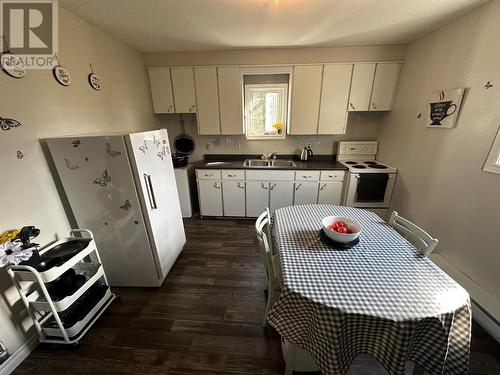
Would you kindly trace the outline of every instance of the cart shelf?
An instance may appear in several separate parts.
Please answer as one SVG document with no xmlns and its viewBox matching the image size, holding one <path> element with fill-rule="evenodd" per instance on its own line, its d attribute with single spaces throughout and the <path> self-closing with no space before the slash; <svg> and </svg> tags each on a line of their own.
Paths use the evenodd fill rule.
<svg viewBox="0 0 500 375">
<path fill-rule="evenodd" d="M 70 236 L 62 239 L 48 246 L 34 256 L 30 260 L 8 268 L 8 272 L 39 333 L 41 342 L 72 344 L 77 343 L 85 334 L 116 297 L 111 291 L 108 282 L 94 239 L 92 232 L 82 229 L 70 231 Z M 22 281 L 34 282 L 25 289 L 21 284 Z M 76 237 L 75 234 L 85 234 L 85 237 Z"/>
</svg>

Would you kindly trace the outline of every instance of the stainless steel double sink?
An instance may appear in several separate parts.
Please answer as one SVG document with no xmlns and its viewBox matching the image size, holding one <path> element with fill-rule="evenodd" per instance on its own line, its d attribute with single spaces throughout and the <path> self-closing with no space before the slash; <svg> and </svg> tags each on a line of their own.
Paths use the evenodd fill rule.
<svg viewBox="0 0 500 375">
<path fill-rule="evenodd" d="M 296 167 L 296 164 L 291 160 L 285 160 L 275 159 L 271 160 L 251 159 L 246 159 L 243 164 L 244 167 L 256 167 L 260 168 L 265 167 L 269 168 L 288 167 Z"/>
</svg>

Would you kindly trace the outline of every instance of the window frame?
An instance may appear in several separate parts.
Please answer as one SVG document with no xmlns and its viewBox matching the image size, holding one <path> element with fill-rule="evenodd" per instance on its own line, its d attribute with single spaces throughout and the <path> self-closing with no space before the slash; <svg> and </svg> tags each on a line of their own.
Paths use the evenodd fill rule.
<svg viewBox="0 0 500 375">
<path fill-rule="evenodd" d="M 253 84 L 244 84 L 244 127 L 246 140 L 281 140 L 286 139 L 287 128 L 288 124 L 288 120 L 289 104 L 288 99 L 289 83 L 267 83 L 257 84 L 251 83 Z M 251 88 L 270 89 L 279 89 L 283 91 L 281 111 L 281 120 L 283 127 L 280 135 L 249 135 L 249 122 L 250 118 L 249 109 L 251 105 L 251 96 L 250 94 Z"/>
<path fill-rule="evenodd" d="M 482 169 L 487 172 L 493 173 L 500 174 L 500 125 L 495 136 L 490 150 L 488 156 Z"/>
</svg>

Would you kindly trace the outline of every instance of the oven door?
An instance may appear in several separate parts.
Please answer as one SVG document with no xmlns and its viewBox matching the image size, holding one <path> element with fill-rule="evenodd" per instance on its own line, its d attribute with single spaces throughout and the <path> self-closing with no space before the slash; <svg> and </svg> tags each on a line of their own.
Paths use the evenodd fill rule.
<svg viewBox="0 0 500 375">
<path fill-rule="evenodd" d="M 384 208 L 389 207 L 390 202 L 397 174 L 388 174 L 388 178 L 387 182 L 384 196 L 383 200 L 365 201 L 367 200 L 359 201 L 357 195 L 358 185 L 360 177 L 360 174 L 354 173 L 349 173 L 348 184 L 346 191 L 345 200 L 345 205 L 355 207 L 366 207 L 375 208 L 379 207 Z"/>
</svg>

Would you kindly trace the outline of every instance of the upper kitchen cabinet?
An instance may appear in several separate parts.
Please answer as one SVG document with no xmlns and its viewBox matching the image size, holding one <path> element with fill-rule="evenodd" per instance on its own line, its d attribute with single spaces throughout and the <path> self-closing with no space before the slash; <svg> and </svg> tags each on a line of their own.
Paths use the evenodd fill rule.
<svg viewBox="0 0 500 375">
<path fill-rule="evenodd" d="M 369 111 L 386 111 L 391 110 L 396 89 L 397 81 L 399 73 L 400 65 L 399 63 L 380 63 L 376 65 L 375 75 L 371 97 Z"/>
<path fill-rule="evenodd" d="M 171 68 L 172 83 L 175 107 L 177 113 L 196 113 L 196 100 L 193 67 L 183 67 L 181 68 Z"/>
<path fill-rule="evenodd" d="M 170 68 L 157 67 L 159 68 L 149 68 L 148 71 L 153 103 L 154 113 L 175 113 L 175 109 L 173 95 L 171 77 Z"/>
<path fill-rule="evenodd" d="M 324 66 L 321 96 L 321 102 L 319 114 L 318 134 L 344 134 L 346 130 L 347 116 L 347 109 L 351 84 L 353 64 L 333 64 Z"/>
<path fill-rule="evenodd" d="M 349 100 L 348 111 L 368 111 L 369 107 L 373 83 L 376 65 L 377 64 L 354 64 Z"/>
<path fill-rule="evenodd" d="M 360 64 L 354 64 L 354 68 L 350 93 L 348 111 L 352 112 L 361 111 L 388 111 L 392 109 L 393 100 L 395 93 L 400 64 L 398 63 L 373 63 L 366 64 L 362 63 Z"/>
<path fill-rule="evenodd" d="M 212 135 L 221 133 L 219 110 L 219 101 L 217 75 L 217 68 L 213 67 L 195 67 L 194 69 L 197 110 L 197 119 L 198 133 L 204 135 Z"/>
<path fill-rule="evenodd" d="M 220 133 L 230 135 L 244 134 L 244 129 L 242 92 L 242 78 L 239 67 L 217 67 L 218 73 L 219 107 L 220 109 Z"/>
<path fill-rule="evenodd" d="M 290 121 L 289 134 L 317 134 L 318 128 L 319 111 L 320 105 L 323 70 L 322 64 L 317 66 L 295 66 L 293 74 L 292 94 L 290 116 Z"/>
</svg>

